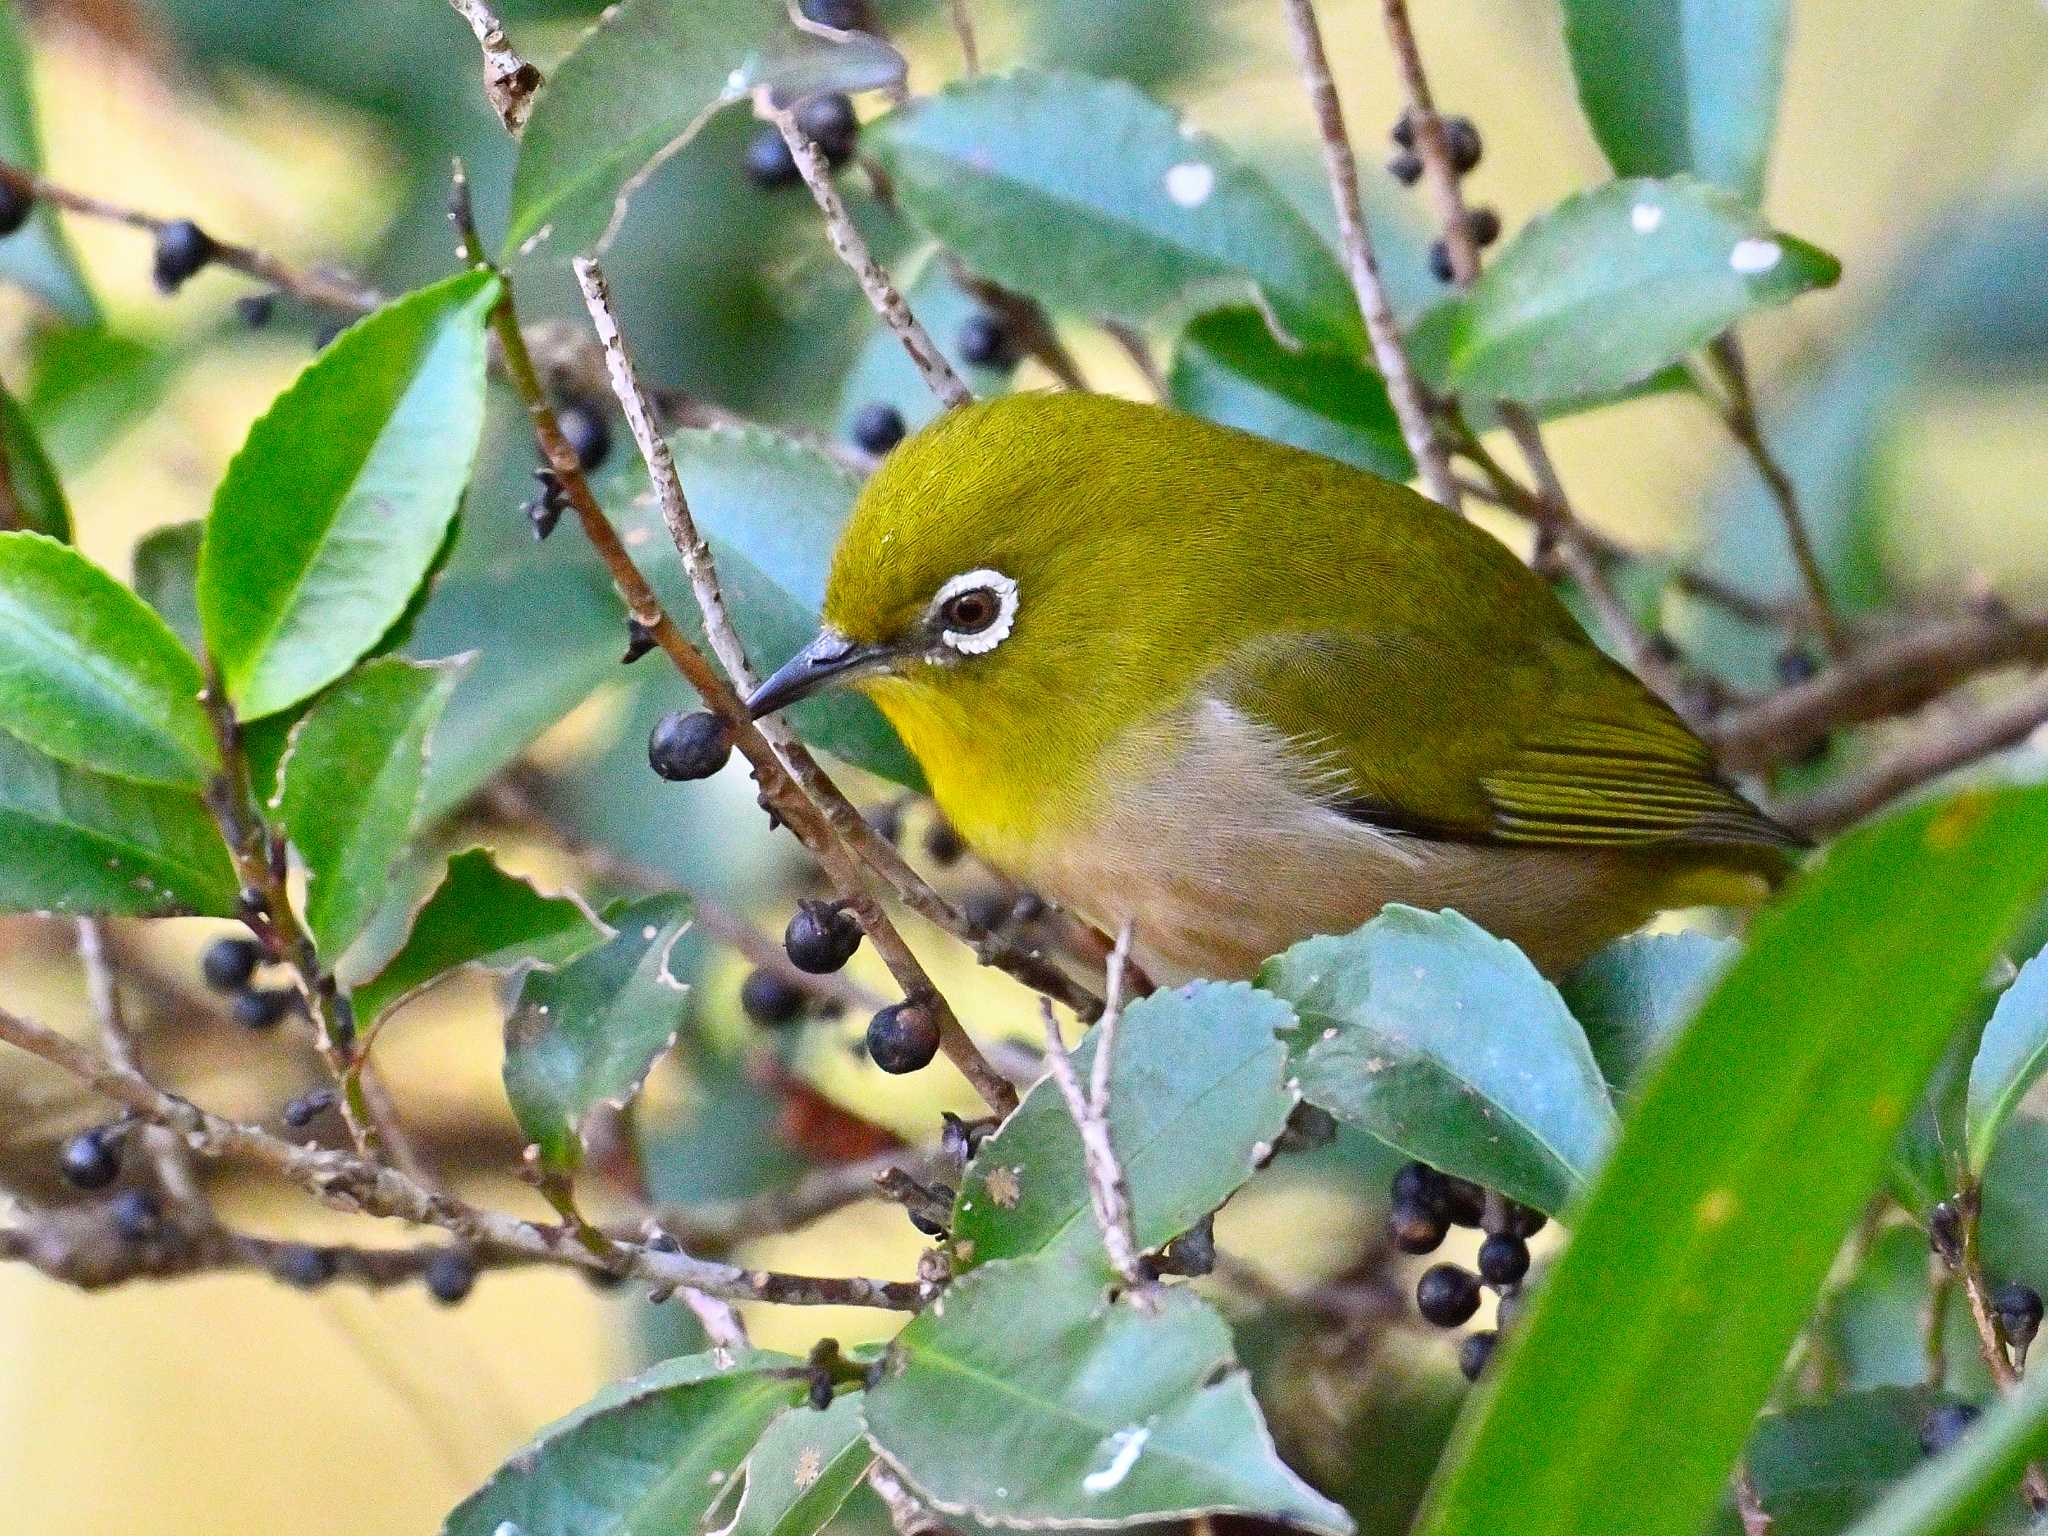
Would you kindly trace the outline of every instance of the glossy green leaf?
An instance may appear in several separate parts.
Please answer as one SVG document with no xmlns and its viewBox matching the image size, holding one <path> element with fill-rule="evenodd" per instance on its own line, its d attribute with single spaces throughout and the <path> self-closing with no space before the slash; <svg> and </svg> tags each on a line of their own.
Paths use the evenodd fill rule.
<svg viewBox="0 0 2048 1536">
<path fill-rule="evenodd" d="M 531 250 L 541 247 L 564 258 L 609 242 L 633 193 L 652 167 L 682 147 L 714 112 L 766 88 L 790 100 L 826 91 L 878 90 L 901 82 L 904 62 L 885 42 L 863 32 L 836 41 L 795 30 L 781 0 L 625 0 L 612 8 L 555 70 L 535 102 L 524 132 L 512 192 L 507 247 Z"/>
<path fill-rule="evenodd" d="M 238 885 L 220 836 L 196 792 L 108 778 L 62 763 L 0 731 L 0 910 L 147 916 L 187 914 L 234 916 Z"/>
<path fill-rule="evenodd" d="M 527 961 L 559 965 L 605 937 L 584 907 L 572 898 L 544 896 L 527 881 L 500 870 L 487 849 L 474 848 L 455 855 L 413 919 L 402 946 L 352 989 L 358 1019 L 369 1023 L 461 967 L 472 965 L 508 971 Z"/>
<path fill-rule="evenodd" d="M 203 645 L 197 606 L 196 580 L 204 523 L 194 520 L 158 527 L 138 541 L 132 555 L 132 583 L 136 594 L 146 602 L 189 652 L 197 656 Z"/>
<path fill-rule="evenodd" d="M 1725 187 L 1751 204 L 1759 204 L 1777 114 L 1788 25 L 1789 0 L 1564 0 L 1565 34 L 1582 107 L 1609 161 L 1620 176 L 1661 176 L 1690 172 Z"/>
<path fill-rule="evenodd" d="M 1455 912 L 1431 913 L 1393 904 L 1353 934 L 1306 939 L 1265 964 L 1258 984 L 1291 1004 L 1300 1018 L 1294 1057 L 1301 1096 L 1417 1158 L 1549 1212 L 1557 1212 L 1591 1174 L 1615 1131 L 1615 1112 L 1584 1034 L 1553 987 L 1511 943 L 1495 938 Z"/>
<path fill-rule="evenodd" d="M 200 788 L 221 761 L 200 698 L 204 683 L 197 663 L 150 607 L 71 547 L 38 533 L 0 533 L 0 728 L 62 761 L 100 773 L 142 782 Z"/>
<path fill-rule="evenodd" d="M 1051 1258 L 984 1265 L 952 1284 L 942 1301 L 907 1324 L 892 1349 L 893 1371 L 867 1393 L 867 1425 L 876 1449 L 939 1511 L 1004 1526 L 1120 1525 L 1214 1513 L 1242 1513 L 1336 1534 L 1351 1530 L 1345 1512 L 1313 1491 L 1280 1461 L 1232 1349 L 1228 1330 L 1214 1310 L 1187 1289 L 1168 1290 L 1154 1314 L 1108 1299 L 1100 1279 L 1088 1270 Z"/>
<path fill-rule="evenodd" d="M 198 602 L 207 640 L 239 715 L 251 721 L 290 707 L 342 675 L 392 630 L 441 552 L 475 456 L 483 415 L 486 317 L 499 292 L 495 277 L 467 272 L 416 292 L 358 323 L 329 345 L 255 425 L 216 492 L 201 553 Z"/>
<path fill-rule="evenodd" d="M 384 897 L 387 878 L 407 846 L 415 820 L 430 735 L 464 667 L 460 660 L 426 665 L 387 656 L 362 665 L 327 692 L 295 728 L 282 765 L 279 807 L 284 828 L 307 869 L 302 913 L 319 950 L 330 966 L 356 939 Z"/>
<path fill-rule="evenodd" d="M 615 936 L 555 969 L 539 967 L 526 973 L 505 1028 L 504 1082 L 515 1116 L 549 1167 L 572 1169 L 581 1157 L 581 1128 L 585 1115 L 602 1103 L 622 1105 L 636 1094 L 655 1059 L 672 1044 L 686 1011 L 687 989 L 667 970 L 670 950 L 688 923 L 689 901 L 680 894 L 651 897 L 605 914 Z"/>
<path fill-rule="evenodd" d="M 1773 230 L 1734 196 L 1699 181 L 1682 178 L 1619 181 L 1570 198 L 1523 228 L 1488 267 L 1465 299 L 1433 311 L 1418 333 L 1418 359 L 1442 358 L 1440 384 L 1475 397 L 1539 404 L 1609 395 L 1649 378 L 1751 313 L 1835 282 L 1840 264 L 1816 247 Z"/>
<path fill-rule="evenodd" d="M 1276 340 L 1256 309 L 1235 306 L 1201 315 L 1183 331 L 1175 347 L 1168 381 L 1170 402 L 1182 410 L 1280 442 L 1316 452 L 1399 482 L 1409 480 L 1416 472 L 1379 376 L 1350 353 L 1326 349 L 1290 349 Z"/>
<path fill-rule="evenodd" d="M 1816 1339 L 1832 1381 L 1843 1393 L 1866 1393 L 1886 1387 L 1923 1388 L 1929 1369 L 1925 1336 L 1930 1296 L 1930 1250 L 1925 1228 L 1912 1221 L 1885 1226 L 1873 1239 L 1861 1263 L 1833 1295 Z M 1949 1306 L 1941 1345 L 1946 1356 L 1946 1387 L 1960 1395 L 1978 1399 L 1993 1390 L 1966 1307 Z"/>
<path fill-rule="evenodd" d="M 906 300 L 935 343 L 979 399 L 1008 392 L 1017 371 L 1013 368 L 992 368 L 968 363 L 959 349 L 959 334 L 964 323 L 984 307 L 952 278 L 936 250 L 927 250 L 913 261 L 904 263 L 900 279 Z M 848 436 L 855 417 L 865 407 L 878 403 L 893 407 L 912 430 L 934 418 L 942 407 L 893 330 L 876 322 L 841 387 L 837 419 L 841 436 Z"/>
<path fill-rule="evenodd" d="M 31 373 L 19 402 L 53 462 L 65 476 L 75 476 L 95 463 L 120 436 L 160 403 L 171 381 L 196 348 L 186 339 L 156 337 L 146 341 L 96 327 L 51 326 L 32 332 L 26 342 Z"/>
<path fill-rule="evenodd" d="M 1761 1505 L 1774 1522 L 1772 1536 L 1832 1536 L 1877 1504 L 1894 1484 L 1918 1468 L 1925 1458 L 1919 1443 L 1918 1426 L 1937 1399 L 1925 1391 L 1890 1388 L 1871 1391 L 1846 1391 L 1826 1400 L 1763 1416 L 1758 1422 L 1744 1454 Z M 1718 1520 L 1711 1526 L 1711 1536 L 1743 1536 L 1732 1498 L 1725 1498 Z"/>
<path fill-rule="evenodd" d="M 2033 1372 L 2011 1398 L 1995 1404 L 1957 1445 L 1928 1463 L 1847 1532 L 1845 1536 L 1962 1536 L 1987 1530 L 1986 1518 L 2003 1511 L 2014 1530 L 2026 1529 L 2014 1491 L 2027 1464 L 2048 1452 L 2048 1377 Z"/>
<path fill-rule="evenodd" d="M 2048 1067 L 2048 949 L 2028 959 L 1998 1001 L 1984 1029 L 1969 1073 L 1965 1112 L 1969 1170 L 1980 1175 L 1988 1163 L 1998 1132 Z"/>
<path fill-rule="evenodd" d="M 804 1405 L 786 1409 L 761 1435 L 745 1463 L 745 1487 L 732 1522 L 720 1529 L 715 1536 L 814 1536 L 831 1522 L 875 1461 L 864 1428 L 864 1393 L 843 1390 L 822 1413 Z"/>
<path fill-rule="evenodd" d="M 1472 1536 L 1512 1529 L 1521 1536 L 1692 1536 L 1707 1517 L 1848 1229 L 1872 1193 L 1895 1135 L 1989 963 L 2048 880 L 2048 789 L 1990 791 L 1914 807 L 1844 837 L 1756 922 L 1749 943 L 1644 1085 L 1620 1139 L 1575 1215 L 1573 1237 L 1516 1325 L 1454 1444 L 1418 1536 Z M 1872 1048 L 1871 1020 L 1884 1020 L 1883 1049 Z"/>
<path fill-rule="evenodd" d="M 1023 71 L 962 82 L 898 108 L 869 127 L 863 145 L 885 168 L 902 211 L 978 273 L 1065 312 L 1142 322 L 1197 306 L 1257 294 L 1292 340 L 1358 350 L 1364 343 L 1355 298 L 1334 256 L 1291 204 L 1219 140 L 1184 125 L 1174 112 L 1125 83 L 1072 74 Z"/>
<path fill-rule="evenodd" d="M 1619 1090 L 1632 1086 L 1689 1019 L 1739 947 L 1734 941 L 1694 931 L 1631 935 L 1607 946 L 1558 984 L 1564 1001 L 1587 1035 L 1593 1054 L 1609 1084 Z"/>
<path fill-rule="evenodd" d="M 0 455 L 4 455 L 9 487 L 13 498 L 17 526 L 69 543 L 72 536 L 72 526 L 68 503 L 55 468 L 22 407 L 4 388 L 0 388 Z"/>
<path fill-rule="evenodd" d="M 860 485 L 853 475 L 821 452 L 764 429 L 680 431 L 670 441 L 695 521 L 712 548 L 731 618 L 757 671 L 763 675 L 795 652 L 817 631 L 832 548 Z M 898 783 L 921 789 L 923 781 L 912 758 L 871 702 L 850 690 L 828 690 L 784 713 L 794 727 L 811 744 Z M 635 467 L 608 499 L 626 542 L 669 610 L 693 635 L 702 635 L 697 607 L 659 510 L 645 494 L 645 478 Z"/>
<path fill-rule="evenodd" d="M 1135 1237 L 1144 1251 L 1161 1247 L 1222 1204 L 1247 1178 L 1284 1127 L 1296 1098 L 1286 1084 L 1288 1050 L 1280 1035 L 1297 1022 L 1287 1005 L 1243 983 L 1202 983 L 1151 994 L 1124 1009 L 1111 1065 L 1109 1130 L 1130 1191 Z M 1085 1160 L 1077 1130 L 1056 1082 L 1042 1078 L 997 1132 L 983 1143 L 962 1184 L 952 1233 L 959 1266 L 1050 1251 L 1109 1273 L 1089 1200 Z M 1073 1054 L 1083 1082 L 1088 1081 L 1099 1032 L 1092 1030 Z"/>
<path fill-rule="evenodd" d="M 672 1359 L 601 1392 L 587 1404 L 549 1426 L 448 1515 L 442 1536 L 652 1536 L 658 1533 L 693 1533 L 724 1494 L 761 1432 L 779 1412 L 802 1399 L 806 1389 L 800 1361 L 771 1351 L 715 1351 Z"/>
<path fill-rule="evenodd" d="M 38 205 L 23 228 L 0 241 L 0 279 L 26 288 L 68 322 L 81 326 L 94 325 L 100 316 L 53 206 Z M 0 2 L 0 159 L 33 172 L 44 168 L 36 119 L 31 66 L 24 29 L 14 0 Z"/>
</svg>

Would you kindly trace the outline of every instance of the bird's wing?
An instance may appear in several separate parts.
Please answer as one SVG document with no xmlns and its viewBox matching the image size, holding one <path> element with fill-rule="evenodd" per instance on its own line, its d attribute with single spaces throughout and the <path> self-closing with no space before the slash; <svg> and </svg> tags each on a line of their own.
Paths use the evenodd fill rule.
<svg viewBox="0 0 2048 1536">
<path fill-rule="evenodd" d="M 1324 630 L 1262 637 L 1238 650 L 1209 680 L 1209 694 L 1287 738 L 1339 808 L 1392 829 L 1462 841 L 1575 846 L 1665 845 L 1753 849 L 1757 863 L 1775 868 L 1797 840 L 1717 778 L 1707 747 L 1640 682 L 1577 635 L 1538 635 L 1507 656 L 1481 649 L 1450 625 L 1423 630 Z"/>
</svg>

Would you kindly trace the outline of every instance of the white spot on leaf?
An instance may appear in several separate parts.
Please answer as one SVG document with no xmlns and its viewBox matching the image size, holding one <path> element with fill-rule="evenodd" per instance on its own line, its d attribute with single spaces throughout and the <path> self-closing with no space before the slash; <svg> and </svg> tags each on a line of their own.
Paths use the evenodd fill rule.
<svg viewBox="0 0 2048 1536">
<path fill-rule="evenodd" d="M 1646 235 L 1655 231 L 1663 221 L 1664 211 L 1660 206 L 1646 201 L 1634 205 L 1631 211 L 1631 225 L 1635 232 Z"/>
<path fill-rule="evenodd" d="M 1104 1447 L 1110 1453 L 1107 1464 L 1083 1477 L 1082 1486 L 1087 1493 L 1097 1495 L 1111 1491 L 1122 1483 L 1135 1465 L 1152 1431 L 1147 1426 L 1135 1426 L 1115 1432 L 1105 1440 Z"/>
<path fill-rule="evenodd" d="M 1216 180 L 1215 168 L 1199 160 L 1176 164 L 1169 168 L 1164 177 L 1164 185 L 1168 196 L 1177 206 L 1188 209 L 1200 207 L 1213 192 Z"/>
<path fill-rule="evenodd" d="M 1767 272 L 1777 265 L 1783 254 L 1782 248 L 1776 241 L 1758 238 L 1746 238 L 1736 244 L 1730 253 L 1729 262 L 1732 271 L 1745 276 L 1757 275 Z"/>
</svg>

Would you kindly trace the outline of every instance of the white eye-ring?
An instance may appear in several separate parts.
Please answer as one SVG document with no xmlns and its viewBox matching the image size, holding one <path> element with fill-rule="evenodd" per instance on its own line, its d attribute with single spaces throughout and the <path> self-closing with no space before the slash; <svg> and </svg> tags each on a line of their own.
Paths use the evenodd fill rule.
<svg viewBox="0 0 2048 1536">
<path fill-rule="evenodd" d="M 967 655 L 983 655 L 995 649 L 1012 632 L 1018 605 L 1017 585 L 1012 579 L 993 569 L 978 569 L 949 578 L 934 598 L 932 611 L 941 627 L 941 638 L 951 649 Z"/>
</svg>

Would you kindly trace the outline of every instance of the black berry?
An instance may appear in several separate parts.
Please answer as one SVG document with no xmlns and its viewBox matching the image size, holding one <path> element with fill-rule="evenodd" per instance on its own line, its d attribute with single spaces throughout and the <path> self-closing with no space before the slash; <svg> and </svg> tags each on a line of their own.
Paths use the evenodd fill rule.
<svg viewBox="0 0 2048 1536">
<path fill-rule="evenodd" d="M 859 131 L 859 123 L 849 97 L 843 93 L 830 93 L 807 100 L 796 111 L 796 122 L 801 131 L 817 145 L 831 167 L 837 168 L 852 156 Z"/>
<path fill-rule="evenodd" d="M 632 664 L 656 648 L 658 642 L 654 631 L 637 620 L 629 618 L 627 646 L 620 659 L 622 664 Z"/>
<path fill-rule="evenodd" d="M 1470 1382 L 1477 1382 L 1491 1360 L 1498 1342 L 1498 1333 L 1491 1331 L 1475 1332 L 1465 1338 L 1459 1350 L 1459 1367 L 1462 1375 Z"/>
<path fill-rule="evenodd" d="M 864 819 L 877 837 L 892 845 L 897 843 L 902 834 L 903 806 L 899 800 L 875 808 L 866 814 Z"/>
<path fill-rule="evenodd" d="M 801 11 L 808 20 L 842 31 L 862 29 L 868 25 L 868 12 L 866 0 L 801 0 Z"/>
<path fill-rule="evenodd" d="M 217 245 L 207 233 L 190 220 L 178 220 L 161 226 L 156 235 L 153 271 L 155 286 L 165 294 L 174 293 L 189 279 L 205 267 L 217 253 Z"/>
<path fill-rule="evenodd" d="M 1440 1246 L 1447 1232 L 1447 1225 L 1440 1207 L 1433 1203 L 1403 1200 L 1395 1203 L 1391 1208 L 1388 1224 L 1390 1238 L 1396 1248 L 1405 1253 L 1418 1255 L 1430 1253 Z"/>
<path fill-rule="evenodd" d="M 585 471 L 597 471 L 610 453 L 611 429 L 605 415 L 599 410 L 581 401 L 569 401 L 556 410 L 557 425 Z"/>
<path fill-rule="evenodd" d="M 2044 1314 L 2043 1298 L 2037 1290 L 2023 1284 L 2009 1283 L 1998 1290 L 1993 1299 L 1993 1307 L 2007 1339 L 2015 1345 L 2023 1347 L 2029 1345 L 2038 1333 Z"/>
<path fill-rule="evenodd" d="M 463 1301 L 473 1288 L 476 1277 L 475 1265 L 469 1255 L 458 1248 L 449 1247 L 438 1250 L 429 1260 L 423 1272 L 423 1280 L 430 1295 L 442 1304 L 453 1305 Z"/>
<path fill-rule="evenodd" d="M 1503 1233 L 1526 1240 L 1541 1231 L 1547 1224 L 1548 1218 L 1541 1211 L 1510 1201 L 1503 1201 L 1497 1219 L 1482 1223 L 1489 1233 Z"/>
<path fill-rule="evenodd" d="M 85 1190 L 99 1190 L 111 1184 L 121 1172 L 120 1138 L 109 1134 L 106 1127 L 96 1127 L 75 1135 L 64 1144 L 60 1154 L 60 1166 L 65 1179 L 76 1187 Z"/>
<path fill-rule="evenodd" d="M 1434 1169 L 1420 1162 L 1409 1162 L 1398 1169 L 1391 1183 L 1391 1198 L 1394 1204 L 1411 1203 L 1420 1204 L 1434 1209 L 1440 1207 L 1445 1197 L 1443 1176 Z"/>
<path fill-rule="evenodd" d="M 1165 1252 L 1172 1273 L 1192 1277 L 1204 1276 L 1213 1273 L 1218 1259 L 1212 1219 L 1205 1219 L 1169 1243 Z"/>
<path fill-rule="evenodd" d="M 853 418 L 849 434 L 855 445 L 870 454 L 879 456 L 887 453 L 903 440 L 907 431 L 903 417 L 894 407 L 882 402 L 872 402 L 862 407 Z"/>
<path fill-rule="evenodd" d="M 756 1024 L 771 1027 L 787 1025 L 802 1019 L 807 998 L 801 989 L 773 971 L 763 968 L 752 971 L 741 985 L 739 999 L 742 1010 Z"/>
<path fill-rule="evenodd" d="M 1490 1285 L 1503 1288 L 1518 1284 L 1526 1275 L 1530 1266 L 1530 1256 L 1527 1244 L 1520 1238 L 1504 1232 L 1486 1237 L 1480 1248 L 1477 1260 L 1480 1276 Z"/>
<path fill-rule="evenodd" d="M 869 1056 L 882 1071 L 898 1075 L 919 1071 L 931 1063 L 939 1048 L 940 1032 L 937 1020 L 929 1008 L 907 1001 L 885 1007 L 873 1016 L 868 1027 L 866 1041 Z"/>
<path fill-rule="evenodd" d="M 1466 217 L 1467 230 L 1473 243 L 1482 248 L 1490 245 L 1498 239 L 1502 231 L 1501 217 L 1495 209 L 1488 207 L 1480 207 L 1469 210 Z"/>
<path fill-rule="evenodd" d="M 986 368 L 1007 370 L 1017 363 L 1017 354 L 1010 332 L 999 317 L 986 311 L 976 311 L 962 323 L 957 336 L 957 344 L 962 358 L 969 364 Z"/>
<path fill-rule="evenodd" d="M 1025 891 L 1017 896 L 1012 906 L 1011 919 L 1020 924 L 1028 924 L 1036 922 L 1046 915 L 1047 902 L 1035 892 Z M 1296 1115 L 1306 1110 L 1313 1110 L 1314 1106 L 1303 1104 L 1296 1107 Z M 1333 1119 L 1330 1123 L 1330 1134 L 1334 1135 L 1335 1126 Z"/>
<path fill-rule="evenodd" d="M 1819 669 L 1817 661 L 1810 651 L 1800 646 L 1792 646 L 1780 653 L 1775 659 L 1776 676 L 1782 685 L 1793 686 L 1809 680 L 1816 675 Z"/>
<path fill-rule="evenodd" d="M 1483 148 L 1480 134 L 1470 119 L 1462 116 L 1455 116 L 1442 119 L 1442 126 L 1453 168 L 1461 176 L 1475 169 L 1481 160 Z"/>
<path fill-rule="evenodd" d="M 266 1031 L 277 1026 L 297 1003 L 297 994 L 288 988 L 246 989 L 235 994 L 230 1003 L 230 1014 L 238 1025 L 253 1031 Z"/>
<path fill-rule="evenodd" d="M 1391 157 L 1385 165 L 1389 175 L 1404 186 L 1414 186 L 1420 179 L 1424 170 L 1422 160 L 1413 151 L 1404 150 Z"/>
<path fill-rule="evenodd" d="M 1480 1299 L 1480 1282 L 1472 1273 L 1453 1264 L 1441 1263 L 1427 1269 L 1418 1280 L 1416 1294 L 1418 1309 L 1425 1320 L 1439 1327 L 1450 1328 L 1461 1326 L 1476 1312 Z"/>
<path fill-rule="evenodd" d="M 334 1279 L 339 1267 L 332 1251 L 311 1245 L 294 1243 L 285 1247 L 277 1253 L 273 1261 L 274 1273 L 288 1283 L 303 1289 L 315 1289 Z"/>
<path fill-rule="evenodd" d="M 784 946 L 792 964 L 806 973 L 818 975 L 829 974 L 842 968 L 859 948 L 862 938 L 862 928 L 857 918 L 844 907 L 832 902 L 804 901 L 785 929 Z"/>
<path fill-rule="evenodd" d="M 1000 889 L 985 889 L 970 893 L 961 903 L 961 912 L 974 927 L 984 932 L 993 932 L 1007 925 L 1012 913 L 1013 902 L 1008 893 Z"/>
<path fill-rule="evenodd" d="M 1960 1216 L 1954 1205 L 1948 1201 L 1940 1201 L 1930 1210 L 1928 1228 L 1931 1249 L 1952 1268 L 1960 1263 L 1962 1251 L 1962 1233 Z"/>
<path fill-rule="evenodd" d="M 1415 146 L 1414 124 L 1411 116 L 1405 111 L 1397 120 L 1390 131 L 1390 138 L 1397 147 L 1404 150 L 1412 150 Z"/>
<path fill-rule="evenodd" d="M 938 867 L 946 867 L 958 861 L 965 852 L 965 844 L 951 826 L 943 820 L 934 820 L 925 833 L 923 844 L 926 853 Z"/>
<path fill-rule="evenodd" d="M 729 759 L 732 742 L 725 722 L 709 712 L 670 711 L 659 719 L 649 735 L 648 760 L 655 773 L 668 781 L 704 780 L 719 771 Z"/>
<path fill-rule="evenodd" d="M 154 1240 L 162 1230 L 162 1208 L 156 1196 L 147 1190 L 131 1189 L 118 1193 L 110 1203 L 109 1210 L 114 1230 L 125 1240 L 139 1243 Z"/>
<path fill-rule="evenodd" d="M 336 1095 L 333 1089 L 315 1089 L 289 1101 L 281 1112 L 281 1118 L 288 1127 L 301 1130 L 336 1104 Z"/>
<path fill-rule="evenodd" d="M 272 291 L 243 295 L 235 300 L 234 308 L 241 321 L 251 329 L 261 329 L 269 325 L 274 316 L 277 296 Z"/>
<path fill-rule="evenodd" d="M 201 974 L 207 986 L 219 992 L 235 992 L 245 987 L 262 957 L 262 947 L 253 940 L 242 938 L 224 938 L 209 946 L 200 959 Z"/>
<path fill-rule="evenodd" d="M 1451 1175 L 1440 1175 L 1441 1182 L 1439 1198 L 1447 1220 L 1453 1225 L 1465 1227 L 1480 1227 L 1483 1221 L 1486 1203 L 1485 1191 L 1478 1185 L 1468 1180 Z"/>
<path fill-rule="evenodd" d="M 1438 282 L 1448 284 L 1455 280 L 1455 272 L 1448 244 L 1442 238 L 1431 242 L 1428 258 L 1431 274 Z"/>
<path fill-rule="evenodd" d="M 793 185 L 802 178 L 793 155 L 778 129 L 772 125 L 763 125 L 748 142 L 742 166 L 748 179 L 762 188 L 775 188 Z"/>
<path fill-rule="evenodd" d="M 1981 1411 L 1973 1403 L 1951 1402 L 1938 1405 L 1929 1411 L 1920 1424 L 1919 1439 L 1923 1452 L 1934 1457 L 1951 1448 L 1978 1419 Z"/>
<path fill-rule="evenodd" d="M 22 228 L 33 212 L 34 200 L 31 194 L 10 182 L 0 182 L 0 238 L 13 235 Z"/>
</svg>

